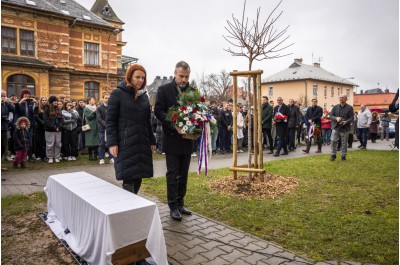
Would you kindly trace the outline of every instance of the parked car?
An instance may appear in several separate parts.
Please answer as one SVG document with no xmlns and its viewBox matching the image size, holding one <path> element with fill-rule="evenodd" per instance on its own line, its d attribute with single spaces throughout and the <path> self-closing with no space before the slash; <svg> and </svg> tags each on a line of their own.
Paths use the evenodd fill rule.
<svg viewBox="0 0 400 265">
<path fill-rule="evenodd" d="M 389 138 L 394 138 L 395 136 L 395 126 L 391 121 L 389 124 Z M 379 126 L 378 131 L 378 139 L 379 139 L 381 135 L 382 128 L 383 127 Z M 368 133 L 368 139 L 370 138 L 369 131 Z"/>
</svg>

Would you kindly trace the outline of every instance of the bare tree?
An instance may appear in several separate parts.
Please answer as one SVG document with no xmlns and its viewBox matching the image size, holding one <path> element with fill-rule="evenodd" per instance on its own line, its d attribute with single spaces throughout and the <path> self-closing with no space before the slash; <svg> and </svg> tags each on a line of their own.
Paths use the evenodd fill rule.
<svg viewBox="0 0 400 265">
<path fill-rule="evenodd" d="M 264 22 L 260 21 L 261 6 L 257 10 L 256 19 L 249 25 L 249 18 L 245 18 L 246 4 L 246 0 L 244 2 L 243 12 L 241 20 L 237 19 L 232 13 L 232 22 L 227 19 L 228 27 L 225 27 L 229 35 L 222 37 L 237 50 L 235 51 L 229 47 L 223 50 L 228 52 L 233 56 L 243 56 L 248 58 L 248 64 L 250 71 L 255 60 L 260 61 L 267 59 L 273 59 L 282 57 L 292 54 L 280 54 L 280 52 L 294 44 L 284 45 L 285 42 L 291 35 L 285 36 L 289 26 L 287 26 L 282 30 L 279 31 L 274 27 L 276 22 L 284 12 L 282 11 L 278 14 L 276 18 L 272 17 L 282 2 L 281 0 L 278 4 L 268 16 Z"/>
<path fill-rule="evenodd" d="M 275 24 L 282 14 L 283 10 L 274 18 L 274 14 L 282 2 L 281 0 L 268 16 L 264 22 L 260 21 L 261 6 L 257 10 L 256 18 L 249 24 L 249 18 L 245 17 L 246 5 L 246 0 L 245 0 L 243 8 L 242 19 L 237 19 L 232 13 L 232 21 L 227 20 L 228 27 L 225 27 L 228 33 L 224 38 L 233 48 L 229 47 L 225 50 L 233 56 L 242 56 L 248 58 L 248 70 L 251 71 L 253 62 L 262 60 L 279 58 L 291 54 L 280 54 L 284 50 L 295 43 L 285 45 L 286 40 L 291 36 L 289 35 L 286 36 L 287 30 L 289 26 L 287 26 L 282 30 L 275 29 Z M 248 164 L 251 165 L 251 146 L 252 138 L 251 133 L 248 134 L 249 150 L 249 157 Z M 251 92 L 251 79 L 249 76 L 248 81 L 248 91 Z M 248 106 L 251 107 L 251 95 L 250 93 L 249 98 Z M 249 174 L 249 179 L 252 180 L 251 173 Z M 251 131 L 251 126 L 248 130 Z"/>
<path fill-rule="evenodd" d="M 230 89 L 232 83 L 232 79 L 229 74 L 229 73 L 224 70 L 223 70 L 218 74 L 213 73 L 207 76 L 207 83 L 210 97 L 217 100 L 221 102 L 229 100 L 231 97 L 231 93 L 229 89 Z"/>
</svg>

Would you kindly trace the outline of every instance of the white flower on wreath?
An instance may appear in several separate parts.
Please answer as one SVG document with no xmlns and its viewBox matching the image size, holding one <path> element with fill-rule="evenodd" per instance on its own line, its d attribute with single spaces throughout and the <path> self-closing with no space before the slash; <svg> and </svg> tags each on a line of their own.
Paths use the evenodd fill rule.
<svg viewBox="0 0 400 265">
<path fill-rule="evenodd" d="M 187 122 L 186 120 L 186 125 L 189 126 L 193 125 L 192 124 L 192 122 L 188 120 Z"/>
<path fill-rule="evenodd" d="M 179 122 L 178 126 L 181 127 L 183 126 L 183 122 Z"/>
<path fill-rule="evenodd" d="M 180 115 L 182 118 L 185 114 L 184 113 L 180 113 Z"/>
<path fill-rule="evenodd" d="M 202 103 L 200 103 L 196 104 L 200 107 L 202 107 Z"/>
<path fill-rule="evenodd" d="M 192 107 L 188 106 L 190 107 L 187 107 L 187 111 L 190 112 L 192 112 L 193 108 L 192 110 Z"/>
<path fill-rule="evenodd" d="M 184 114 L 188 114 L 190 112 L 188 110 L 184 110 L 183 112 Z"/>
<path fill-rule="evenodd" d="M 190 119 L 188 117 L 184 117 L 184 120 L 187 121 Z"/>
<path fill-rule="evenodd" d="M 182 130 L 187 131 L 188 130 L 188 126 L 184 125 L 186 126 L 183 126 Z"/>
</svg>

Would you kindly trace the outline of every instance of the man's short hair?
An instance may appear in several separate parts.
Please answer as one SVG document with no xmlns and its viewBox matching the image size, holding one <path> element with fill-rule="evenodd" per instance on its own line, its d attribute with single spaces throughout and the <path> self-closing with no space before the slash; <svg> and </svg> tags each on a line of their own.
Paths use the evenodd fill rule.
<svg viewBox="0 0 400 265">
<path fill-rule="evenodd" d="M 318 102 L 317 98 L 314 98 L 310 101 L 317 101 Z"/>
<path fill-rule="evenodd" d="M 110 96 L 110 94 L 106 92 L 104 93 L 103 93 L 102 97 L 103 99 L 106 95 Z"/>
<path fill-rule="evenodd" d="M 178 68 L 182 68 L 183 70 L 187 70 L 189 69 L 190 71 L 190 67 L 189 64 L 184 61 L 181 61 L 177 63 L 175 69 L 175 74 Z"/>
<path fill-rule="evenodd" d="M 268 101 L 268 97 L 266 96 L 261 97 L 264 98 Z"/>
</svg>

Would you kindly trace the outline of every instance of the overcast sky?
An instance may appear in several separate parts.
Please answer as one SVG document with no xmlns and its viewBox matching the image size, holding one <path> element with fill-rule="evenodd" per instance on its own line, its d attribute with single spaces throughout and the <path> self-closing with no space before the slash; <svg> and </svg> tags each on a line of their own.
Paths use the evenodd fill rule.
<svg viewBox="0 0 400 265">
<path fill-rule="evenodd" d="M 285 51 L 293 54 L 286 57 L 258 62 L 253 65 L 253 69 L 260 69 L 264 70 L 263 79 L 290 66 L 295 58 L 303 58 L 303 63 L 311 64 L 321 58 L 321 67 L 343 78 L 354 77 L 352 81 L 360 86 L 357 90 L 377 88 L 388 89 L 395 92 L 399 85 L 399 0 L 284 0 L 279 9 L 284 12 L 275 26 L 281 29 L 289 25 L 288 33 L 290 37 L 288 43 L 295 43 Z M 227 19 L 231 20 L 232 13 L 239 18 L 242 14 L 243 0 L 174 0 L 162 1 L 158 0 L 134 1 L 108 0 L 111 6 L 124 23 L 123 39 L 127 44 L 122 51 L 124 55 L 136 57 L 148 72 L 148 85 L 157 76 L 173 76 L 174 66 L 180 60 L 188 61 L 192 70 L 191 79 L 199 79 L 202 74 L 216 73 L 222 70 L 248 70 L 248 62 L 246 57 L 233 57 L 222 49 L 230 47 L 221 35 L 226 35 Z M 266 17 L 279 1 L 276 0 L 247 0 L 248 17 L 253 18 L 257 8 L 261 6 L 261 15 Z M 89 10 L 96 0 L 76 0 Z"/>
</svg>

